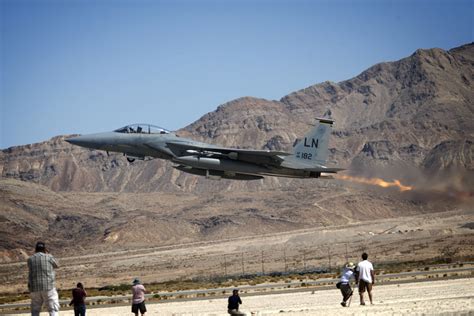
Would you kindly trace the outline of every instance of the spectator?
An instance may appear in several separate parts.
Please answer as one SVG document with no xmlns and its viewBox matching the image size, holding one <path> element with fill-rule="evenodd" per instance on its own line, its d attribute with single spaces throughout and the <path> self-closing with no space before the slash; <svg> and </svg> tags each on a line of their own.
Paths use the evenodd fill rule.
<svg viewBox="0 0 474 316">
<path fill-rule="evenodd" d="M 242 312 L 239 311 L 239 305 L 243 304 L 240 298 L 238 289 L 234 289 L 233 291 L 233 295 L 228 298 L 228 313 L 231 315 L 245 316 L 246 314 Z"/>
<path fill-rule="evenodd" d="M 72 290 L 72 295 L 73 297 L 69 305 L 69 306 L 74 305 L 74 315 L 77 316 L 85 316 L 86 314 L 85 298 L 87 295 L 86 291 L 84 289 L 83 284 L 79 282 L 76 288 Z"/>
<path fill-rule="evenodd" d="M 353 293 L 352 288 L 350 284 L 350 279 L 355 277 L 354 272 L 355 264 L 351 262 L 349 262 L 349 263 L 345 265 L 340 281 L 338 283 L 338 287 L 340 290 L 343 297 L 343 302 L 342 300 L 341 305 L 345 307 L 347 306 L 348 307 L 347 301 L 351 298 Z"/>
<path fill-rule="evenodd" d="M 373 267 L 372 263 L 368 261 L 368 254 L 364 252 L 362 256 L 363 261 L 359 262 L 356 269 L 358 276 L 356 280 L 358 284 L 360 299 L 360 304 L 365 306 L 364 296 L 364 292 L 367 290 L 369 298 L 371 304 L 373 304 L 372 287 L 375 282 L 375 276 Z"/>
<path fill-rule="evenodd" d="M 28 288 L 30 292 L 31 300 L 31 316 L 39 316 L 44 303 L 46 305 L 50 316 L 56 316 L 59 312 L 59 299 L 57 291 L 55 287 L 55 273 L 54 269 L 58 268 L 58 264 L 54 257 L 48 253 L 44 242 L 38 241 L 35 248 L 35 254 L 28 258 L 27 263 L 29 272 L 28 277 Z"/>
<path fill-rule="evenodd" d="M 135 278 L 133 281 L 132 291 L 133 295 L 132 300 L 132 313 L 133 313 L 137 316 L 138 316 L 138 312 L 140 311 L 141 315 L 145 315 L 146 311 L 145 300 L 145 295 L 146 291 L 145 287 L 141 284 L 139 279 Z"/>
</svg>

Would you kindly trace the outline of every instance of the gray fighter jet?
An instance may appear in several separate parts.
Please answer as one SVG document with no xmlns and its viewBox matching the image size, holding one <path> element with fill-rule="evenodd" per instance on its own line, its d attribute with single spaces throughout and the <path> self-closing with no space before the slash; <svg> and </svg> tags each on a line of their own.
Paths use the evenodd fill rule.
<svg viewBox="0 0 474 316">
<path fill-rule="evenodd" d="M 213 179 L 256 180 L 268 176 L 299 178 L 318 178 L 327 173 L 335 173 L 344 169 L 338 168 L 330 168 L 325 166 L 328 154 L 328 142 L 334 120 L 319 117 L 316 124 L 302 139 L 295 142 L 292 153 L 263 150 L 253 150 L 221 147 L 180 137 L 173 132 L 148 124 L 137 124 L 129 125 L 111 132 L 84 135 L 70 138 L 65 141 L 72 144 L 88 148 L 123 153 L 131 164 L 136 159 L 143 159 L 150 157 L 169 160 L 176 164 L 174 168 L 184 172 Z"/>
</svg>

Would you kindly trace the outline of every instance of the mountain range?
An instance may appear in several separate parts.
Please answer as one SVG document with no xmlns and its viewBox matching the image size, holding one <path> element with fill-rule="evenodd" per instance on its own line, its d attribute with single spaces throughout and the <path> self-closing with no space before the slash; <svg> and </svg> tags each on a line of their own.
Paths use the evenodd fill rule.
<svg viewBox="0 0 474 316">
<path fill-rule="evenodd" d="M 397 61 L 376 64 L 352 79 L 337 83 L 326 81 L 286 95 L 278 101 L 244 97 L 226 103 L 176 133 L 180 135 L 211 143 L 233 147 L 290 151 L 295 139 L 302 136 L 314 122 L 315 117 L 326 116 L 336 120 L 330 141 L 330 165 L 345 167 L 347 175 L 370 178 L 375 177 L 391 181 L 395 179 L 415 189 L 409 192 L 399 192 L 395 189 L 381 190 L 343 180 L 296 180 L 269 177 L 258 181 L 215 181 L 175 171 L 170 162 L 159 160 L 137 161 L 130 165 L 122 155 L 74 147 L 63 140 L 71 135 L 58 136 L 44 142 L 5 149 L 0 152 L 0 251 L 5 262 L 24 258 L 36 239 L 44 238 L 61 254 L 74 245 L 79 252 L 94 249 L 111 249 L 117 245 L 128 247 L 169 244 L 197 240 L 208 240 L 325 225 L 341 224 L 373 219 L 473 207 L 474 169 L 474 42 L 446 51 L 438 48 L 417 50 L 412 55 Z M 139 239 L 133 232 L 138 226 L 144 235 Z M 162 126 L 166 122 L 148 122 Z"/>
</svg>

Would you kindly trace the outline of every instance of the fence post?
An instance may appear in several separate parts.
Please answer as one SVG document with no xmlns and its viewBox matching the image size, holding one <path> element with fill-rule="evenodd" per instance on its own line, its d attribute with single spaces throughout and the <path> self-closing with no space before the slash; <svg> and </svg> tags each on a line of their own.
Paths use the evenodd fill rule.
<svg viewBox="0 0 474 316">
<path fill-rule="evenodd" d="M 345 245 L 346 263 L 349 262 L 348 256 L 348 252 L 347 243 Z"/>
<path fill-rule="evenodd" d="M 224 254 L 224 276 L 227 277 L 227 266 L 226 268 L 227 264 L 226 259 L 226 254 Z"/>
<path fill-rule="evenodd" d="M 303 251 L 303 272 L 307 271 L 306 270 L 306 253 L 307 252 Z"/>
<path fill-rule="evenodd" d="M 329 273 L 331 270 L 331 257 L 330 246 L 328 246 L 328 257 L 329 269 Z"/>
</svg>

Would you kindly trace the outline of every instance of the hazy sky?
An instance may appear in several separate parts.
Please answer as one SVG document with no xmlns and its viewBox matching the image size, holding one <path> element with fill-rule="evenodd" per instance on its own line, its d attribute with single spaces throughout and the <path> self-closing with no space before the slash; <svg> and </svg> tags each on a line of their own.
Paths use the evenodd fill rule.
<svg viewBox="0 0 474 316">
<path fill-rule="evenodd" d="M 174 130 L 186 126 L 223 103 L 242 96 L 251 96 L 277 100 L 289 93 L 326 80 L 339 81 L 350 79 L 375 63 L 400 59 L 413 53 L 416 49 L 437 47 L 448 49 L 473 41 L 473 0 L 422 1 L 410 0 L 403 1 L 315 1 L 292 0 L 282 1 L 223 1 L 67 0 L 0 0 L 1 45 L 0 50 L 0 148 L 42 141 L 57 135 L 108 131 L 130 123 L 147 122 Z"/>
</svg>

